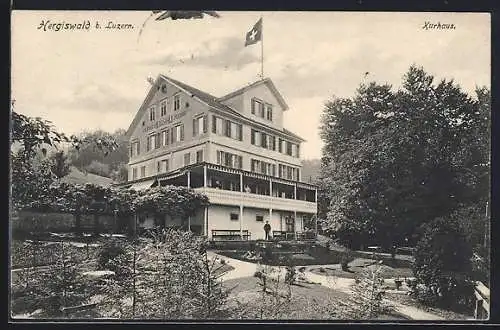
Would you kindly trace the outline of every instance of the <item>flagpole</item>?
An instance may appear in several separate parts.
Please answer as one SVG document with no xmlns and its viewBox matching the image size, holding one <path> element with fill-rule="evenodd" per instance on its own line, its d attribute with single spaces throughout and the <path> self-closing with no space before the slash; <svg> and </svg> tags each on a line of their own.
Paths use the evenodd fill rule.
<svg viewBox="0 0 500 330">
<path fill-rule="evenodd" d="M 263 17 L 261 14 L 261 78 L 264 79 L 264 49 L 263 44 L 264 39 L 263 34 L 264 36 L 263 29 Z"/>
</svg>

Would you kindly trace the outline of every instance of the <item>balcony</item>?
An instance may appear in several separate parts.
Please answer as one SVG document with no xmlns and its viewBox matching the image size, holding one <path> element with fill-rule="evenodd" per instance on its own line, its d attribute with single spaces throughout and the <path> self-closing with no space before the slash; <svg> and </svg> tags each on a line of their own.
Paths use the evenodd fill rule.
<svg viewBox="0 0 500 330">
<path fill-rule="evenodd" d="M 194 188 L 195 191 L 206 194 L 212 204 L 239 206 L 240 204 L 246 207 L 271 209 L 275 210 L 294 211 L 306 213 L 316 213 L 317 209 L 316 203 L 302 200 L 282 198 L 265 195 L 242 192 L 206 187 Z"/>
</svg>

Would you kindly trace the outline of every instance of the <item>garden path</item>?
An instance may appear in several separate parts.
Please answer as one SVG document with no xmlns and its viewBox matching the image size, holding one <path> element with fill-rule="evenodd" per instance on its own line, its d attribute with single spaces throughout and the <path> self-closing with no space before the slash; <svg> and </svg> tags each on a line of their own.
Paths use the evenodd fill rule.
<svg viewBox="0 0 500 330">
<path fill-rule="evenodd" d="M 216 257 L 225 260 L 227 264 L 228 264 L 235 268 L 224 275 L 221 280 L 226 281 L 232 279 L 254 276 L 254 275 L 258 268 L 258 264 L 243 261 L 227 257 L 212 252 L 208 252 L 208 256 L 212 258 Z M 306 280 L 322 285 L 329 288 L 347 293 L 352 293 L 351 287 L 356 280 L 347 278 L 327 276 L 312 273 L 312 272 L 305 270 L 303 274 Z M 442 317 L 411 306 L 405 305 L 385 299 L 387 303 L 393 306 L 394 309 L 401 314 L 413 320 L 445 320 Z M 279 267 L 273 267 L 277 269 Z"/>
</svg>

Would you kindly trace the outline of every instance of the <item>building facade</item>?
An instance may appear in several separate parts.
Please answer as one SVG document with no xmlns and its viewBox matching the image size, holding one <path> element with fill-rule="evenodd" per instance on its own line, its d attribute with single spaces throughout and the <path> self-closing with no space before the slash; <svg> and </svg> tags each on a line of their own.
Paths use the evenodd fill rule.
<svg viewBox="0 0 500 330">
<path fill-rule="evenodd" d="M 159 75 L 153 85 L 127 131 L 129 142 L 129 177 L 125 188 L 143 189 L 158 185 L 178 185 L 187 186 L 207 195 L 210 201 L 209 207 L 190 219 L 165 219 L 165 226 L 170 227 L 187 226 L 194 231 L 212 238 L 235 236 L 257 239 L 265 237 L 263 227 L 266 221 L 270 223 L 274 236 L 296 237 L 304 232 L 304 226 L 317 213 L 317 188 L 301 181 L 301 169 L 300 150 L 303 139 L 283 127 L 283 114 L 289 107 L 270 79 L 266 78 L 219 98 L 163 75 Z"/>
</svg>

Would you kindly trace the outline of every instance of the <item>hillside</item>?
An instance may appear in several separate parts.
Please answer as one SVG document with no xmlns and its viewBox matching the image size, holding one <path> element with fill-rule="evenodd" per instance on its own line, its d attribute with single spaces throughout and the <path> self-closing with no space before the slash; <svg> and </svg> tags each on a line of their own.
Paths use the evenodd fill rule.
<svg viewBox="0 0 500 330">
<path fill-rule="evenodd" d="M 319 177 L 320 172 L 321 160 L 319 159 L 312 159 L 308 160 L 303 160 L 302 163 L 303 164 L 302 171 L 302 180 L 303 182 L 312 183 Z"/>
<path fill-rule="evenodd" d="M 81 184 L 90 183 L 103 186 L 109 186 L 113 183 L 112 179 L 90 173 L 85 173 L 77 169 L 76 167 L 72 166 L 69 174 L 61 179 L 62 182 L 72 183 L 77 184 Z"/>
</svg>

